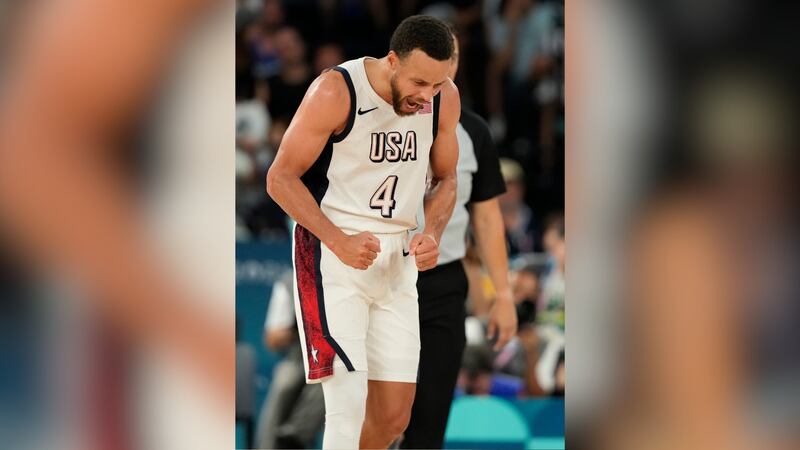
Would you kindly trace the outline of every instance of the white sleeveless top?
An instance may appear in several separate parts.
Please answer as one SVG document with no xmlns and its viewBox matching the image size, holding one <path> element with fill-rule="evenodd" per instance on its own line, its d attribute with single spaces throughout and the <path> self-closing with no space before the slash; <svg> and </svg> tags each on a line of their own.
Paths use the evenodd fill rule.
<svg viewBox="0 0 800 450">
<path fill-rule="evenodd" d="M 417 227 L 416 215 L 420 208 L 425 192 L 430 150 L 437 130 L 440 96 L 436 95 L 432 102 L 413 115 L 402 117 L 395 113 L 392 106 L 380 97 L 373 89 L 368 80 L 364 65 L 365 57 L 343 63 L 334 68 L 342 74 L 350 90 L 351 106 L 346 127 L 340 134 L 331 136 L 318 159 L 302 178 L 326 216 L 339 228 L 350 234 L 366 231 L 377 233 L 398 233 Z"/>
</svg>

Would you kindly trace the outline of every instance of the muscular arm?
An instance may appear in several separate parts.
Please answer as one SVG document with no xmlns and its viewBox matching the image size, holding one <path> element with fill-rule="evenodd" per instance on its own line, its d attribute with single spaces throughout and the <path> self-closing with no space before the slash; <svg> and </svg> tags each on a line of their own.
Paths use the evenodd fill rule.
<svg viewBox="0 0 800 450">
<path fill-rule="evenodd" d="M 330 248 L 345 234 L 323 214 L 314 198 L 300 178 L 319 157 L 330 136 L 343 127 L 346 121 L 350 101 L 343 78 L 338 72 L 330 71 L 323 74 L 311 85 L 287 130 L 283 138 L 275 159 L 267 175 L 267 192 L 295 221 L 310 231 Z"/>
<path fill-rule="evenodd" d="M 498 293 L 509 293 L 508 300 L 511 300 L 508 278 L 508 259 L 505 242 L 503 221 L 497 198 L 473 203 L 470 215 L 478 249 L 482 260 L 487 268 L 493 285 Z"/>
<path fill-rule="evenodd" d="M 330 221 L 323 213 L 305 184 L 301 181 L 301 177 L 318 158 L 331 135 L 343 129 L 346 123 L 350 105 L 349 93 L 341 74 L 335 71 L 330 71 L 323 74 L 312 83 L 285 134 L 275 159 L 267 175 L 267 192 L 297 223 L 309 230 L 345 263 L 360 269 L 366 269 L 376 257 L 379 246 L 367 252 L 347 244 L 348 236 Z M 368 239 L 376 243 L 378 239 L 368 233 L 361 233 L 372 237 Z M 363 259 L 372 257 L 369 261 Z"/>
<path fill-rule="evenodd" d="M 499 332 L 495 348 L 499 349 L 503 347 L 517 331 L 517 318 L 516 311 L 508 280 L 508 259 L 505 242 L 503 221 L 497 198 L 488 200 L 473 203 L 470 215 L 478 249 L 484 264 L 487 268 L 492 282 L 496 291 L 496 297 L 490 313 L 488 334 L 490 339 L 494 337 L 495 333 Z"/>
<path fill-rule="evenodd" d="M 431 184 L 433 187 L 429 192 L 424 201 L 425 227 L 423 234 L 430 234 L 439 242 L 445 227 L 451 216 L 455 204 L 457 183 L 456 178 L 456 169 L 458 158 L 458 145 L 455 131 L 460 115 L 460 101 L 458 91 L 454 84 L 449 79 L 442 89 L 441 96 L 439 126 L 437 136 L 431 148 L 430 164 L 433 177 Z"/>
</svg>

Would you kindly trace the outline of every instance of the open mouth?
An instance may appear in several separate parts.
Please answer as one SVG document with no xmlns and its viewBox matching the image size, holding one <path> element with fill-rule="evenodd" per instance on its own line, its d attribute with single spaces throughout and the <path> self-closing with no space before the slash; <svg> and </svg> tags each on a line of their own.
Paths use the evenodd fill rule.
<svg viewBox="0 0 800 450">
<path fill-rule="evenodd" d="M 417 103 L 413 101 L 410 99 L 406 99 L 407 106 L 411 109 L 416 110 L 418 110 L 422 108 L 422 104 L 421 103 Z"/>
</svg>

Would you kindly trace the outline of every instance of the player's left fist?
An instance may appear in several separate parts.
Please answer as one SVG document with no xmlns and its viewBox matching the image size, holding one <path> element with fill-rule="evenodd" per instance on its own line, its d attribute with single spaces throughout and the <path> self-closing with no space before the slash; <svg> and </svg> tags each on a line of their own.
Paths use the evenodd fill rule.
<svg viewBox="0 0 800 450">
<path fill-rule="evenodd" d="M 415 258 L 417 267 L 419 271 L 424 271 L 436 267 L 439 255 L 438 244 L 433 235 L 422 233 L 413 236 L 409 245 L 409 255 L 413 255 Z"/>
</svg>

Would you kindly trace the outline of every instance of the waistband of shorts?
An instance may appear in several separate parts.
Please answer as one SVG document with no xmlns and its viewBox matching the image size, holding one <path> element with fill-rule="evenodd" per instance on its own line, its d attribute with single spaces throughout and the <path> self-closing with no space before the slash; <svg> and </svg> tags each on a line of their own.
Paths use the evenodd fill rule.
<svg viewBox="0 0 800 450">
<path fill-rule="evenodd" d="M 411 235 L 411 230 L 407 230 L 396 232 L 378 232 L 367 230 L 358 231 L 351 229 L 343 229 L 342 231 L 349 235 L 355 235 L 365 231 L 370 233 L 376 236 L 382 236 L 391 237 L 396 236 L 403 237 Z"/>
</svg>

